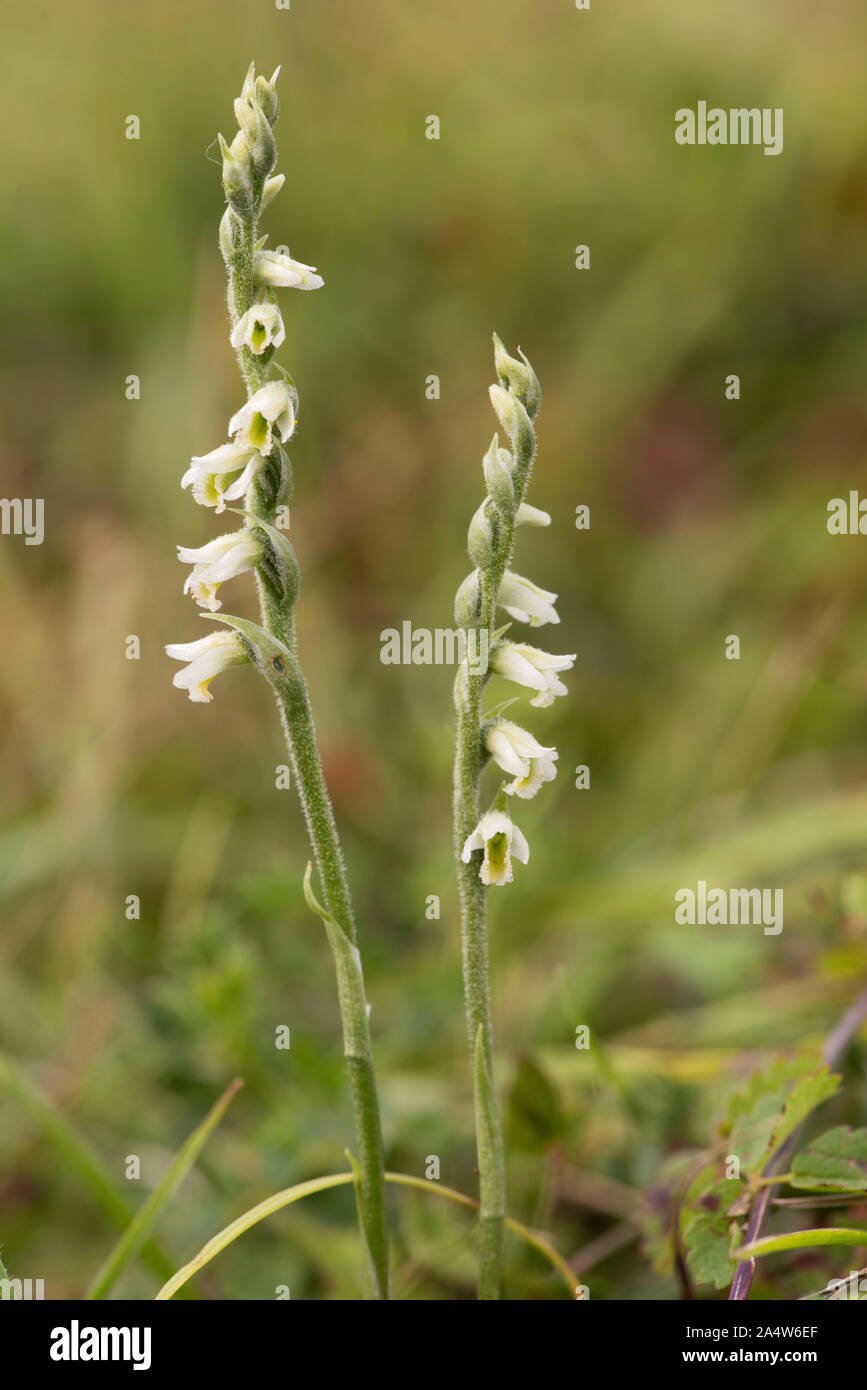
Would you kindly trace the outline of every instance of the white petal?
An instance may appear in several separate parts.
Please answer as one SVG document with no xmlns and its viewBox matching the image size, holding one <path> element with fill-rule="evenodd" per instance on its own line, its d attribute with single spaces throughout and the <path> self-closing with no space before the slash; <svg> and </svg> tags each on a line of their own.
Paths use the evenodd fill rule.
<svg viewBox="0 0 867 1390">
<path fill-rule="evenodd" d="M 550 514 L 523 502 L 518 508 L 515 517 L 515 525 L 528 525 L 538 527 L 544 527 L 550 525 L 552 520 Z"/>
<path fill-rule="evenodd" d="M 513 826 L 512 853 L 520 862 L 525 864 L 528 862 L 530 854 L 530 848 L 525 836 L 517 826 Z"/>
</svg>

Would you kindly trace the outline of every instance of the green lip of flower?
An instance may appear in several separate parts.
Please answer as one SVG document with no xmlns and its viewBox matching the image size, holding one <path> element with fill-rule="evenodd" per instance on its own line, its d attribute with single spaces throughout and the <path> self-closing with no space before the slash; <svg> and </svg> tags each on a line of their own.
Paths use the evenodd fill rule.
<svg viewBox="0 0 867 1390">
<path fill-rule="evenodd" d="M 257 449 L 237 443 L 227 443 L 203 456 L 193 456 L 190 467 L 183 476 L 181 482 L 182 488 L 192 487 L 193 497 L 197 504 L 214 507 L 218 514 L 224 511 L 227 502 L 243 499 L 252 483 L 264 464 L 262 456 Z"/>
<path fill-rule="evenodd" d="M 464 844 L 461 856 L 464 863 L 469 863 L 472 853 L 480 849 L 485 850 L 480 872 L 481 881 L 490 886 L 501 886 L 513 881 L 511 860 L 513 856 L 525 865 L 529 859 L 529 845 L 523 834 L 505 811 L 493 810 L 485 813 Z"/>
<path fill-rule="evenodd" d="M 284 381 L 270 381 L 257 390 L 229 421 L 229 434 L 235 437 L 237 443 L 254 448 L 266 455 L 271 449 L 274 428 L 284 444 L 294 432 L 296 422 L 295 398 Z"/>
<path fill-rule="evenodd" d="M 278 306 L 267 301 L 263 301 L 253 305 L 239 320 L 232 332 L 230 339 L 231 345 L 237 349 L 246 346 L 256 355 L 260 355 L 269 347 L 278 348 L 285 339 L 285 330 Z"/>
</svg>

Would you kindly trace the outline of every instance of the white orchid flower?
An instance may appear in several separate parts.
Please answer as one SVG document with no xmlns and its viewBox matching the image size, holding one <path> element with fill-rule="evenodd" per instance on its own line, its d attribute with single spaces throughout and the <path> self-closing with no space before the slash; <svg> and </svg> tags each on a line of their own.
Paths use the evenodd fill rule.
<svg viewBox="0 0 867 1390">
<path fill-rule="evenodd" d="M 294 260 L 284 253 L 278 251 L 260 250 L 256 256 L 255 269 L 256 276 L 260 284 L 275 288 L 290 287 L 308 291 L 320 288 L 324 283 L 323 278 L 316 273 L 316 268 Z"/>
<path fill-rule="evenodd" d="M 558 757 L 556 748 L 542 746 L 530 733 L 511 721 L 499 718 L 488 729 L 485 736 L 485 745 L 494 760 L 503 771 L 512 774 L 515 780 L 503 788 L 507 794 L 515 794 L 524 799 L 534 796 L 544 783 L 554 779 L 556 772 L 555 762 Z"/>
<path fill-rule="evenodd" d="M 258 390 L 232 418 L 229 423 L 229 433 L 238 444 L 267 455 L 273 447 L 273 435 L 275 428 L 282 442 L 286 442 L 294 432 L 296 419 L 295 412 L 295 398 L 284 381 L 271 381 Z"/>
<path fill-rule="evenodd" d="M 544 590 L 526 578 L 507 570 L 500 585 L 498 601 L 510 616 L 519 621 L 529 623 L 530 626 L 537 626 L 547 623 L 558 624 L 560 619 L 553 605 L 557 598 L 557 594 Z"/>
<path fill-rule="evenodd" d="M 205 703 L 214 698 L 207 688 L 213 678 L 231 666 L 246 663 L 249 658 L 237 635 L 231 632 L 217 631 L 190 643 L 166 645 L 165 650 L 169 657 L 189 664 L 173 676 L 173 686 L 187 690 L 191 701 Z"/>
<path fill-rule="evenodd" d="M 492 670 L 508 679 L 539 692 L 530 702 L 534 707 L 546 708 L 553 704 L 555 697 L 567 694 L 567 687 L 559 678 L 558 673 L 572 668 L 576 658 L 575 654 L 565 655 L 553 655 L 529 644 L 504 642 L 496 646 L 491 662 Z"/>
<path fill-rule="evenodd" d="M 515 516 L 515 525 L 528 525 L 536 527 L 545 527 L 551 524 L 552 519 L 549 513 L 525 503 L 520 503 Z"/>
<path fill-rule="evenodd" d="M 278 305 L 266 301 L 262 301 L 253 305 L 239 320 L 232 332 L 230 339 L 231 345 L 237 349 L 246 346 L 256 355 L 260 355 L 269 347 L 278 348 L 285 340 L 285 329 Z"/>
<path fill-rule="evenodd" d="M 499 886 L 513 881 L 511 855 L 526 865 L 529 858 L 529 846 L 525 837 L 506 812 L 494 810 L 484 814 L 463 846 L 462 861 L 468 863 L 474 850 L 484 849 L 484 857 L 480 870 L 480 878 L 484 884 Z"/>
<path fill-rule="evenodd" d="M 215 508 L 217 513 L 224 512 L 226 503 L 244 498 L 254 479 L 264 464 L 264 459 L 258 451 L 238 443 L 227 443 L 217 448 L 204 456 L 193 456 L 191 465 L 181 480 L 182 488 L 192 487 L 193 497 L 198 504 Z"/>
<path fill-rule="evenodd" d="M 260 563 L 262 556 L 262 545 L 247 529 L 216 537 L 198 549 L 178 547 L 178 556 L 182 562 L 192 564 L 193 568 L 184 585 L 184 593 L 191 592 L 199 605 L 213 612 L 219 610 L 222 605 L 216 594 L 220 584 L 250 570 Z"/>
</svg>

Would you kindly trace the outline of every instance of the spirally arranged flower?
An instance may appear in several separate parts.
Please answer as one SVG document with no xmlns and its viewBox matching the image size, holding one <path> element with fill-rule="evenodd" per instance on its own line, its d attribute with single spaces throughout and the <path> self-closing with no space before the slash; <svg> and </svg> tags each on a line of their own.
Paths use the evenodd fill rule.
<svg viewBox="0 0 867 1390">
<path fill-rule="evenodd" d="M 184 585 L 184 593 L 190 592 L 198 604 L 212 612 L 218 611 L 223 603 L 215 596 L 221 584 L 253 569 L 262 561 L 263 545 L 246 529 L 215 538 L 197 549 L 178 547 L 178 557 L 182 562 L 191 564 L 193 568 Z"/>
<path fill-rule="evenodd" d="M 284 381 L 272 381 L 259 388 L 233 416 L 229 423 L 228 432 L 241 446 L 258 450 L 263 455 L 269 454 L 273 446 L 275 432 L 284 444 L 294 432 L 296 420 L 296 403 L 294 394 Z"/>
<path fill-rule="evenodd" d="M 528 579 L 507 570 L 503 577 L 499 591 L 498 602 L 510 616 L 531 626 L 537 626 L 547 623 L 558 624 L 560 620 L 554 605 L 558 595 L 541 588 Z"/>
<path fill-rule="evenodd" d="M 523 834 L 505 811 L 491 810 L 484 814 L 466 841 L 461 856 L 464 863 L 468 863 L 474 850 L 484 850 L 484 855 L 480 870 L 481 881 L 487 885 L 500 886 L 513 881 L 512 856 L 525 864 L 529 861 L 529 845 Z"/>
<path fill-rule="evenodd" d="M 249 658 L 239 638 L 232 632 L 217 631 L 190 643 L 166 645 L 165 651 L 170 658 L 188 663 L 183 670 L 177 671 L 173 678 L 173 685 L 188 692 L 190 702 L 206 703 L 214 699 L 208 687 L 214 677 L 234 665 L 246 664 Z"/>
<path fill-rule="evenodd" d="M 306 265 L 293 259 L 280 251 L 261 250 L 257 256 L 255 266 L 256 277 L 261 285 L 278 288 L 296 288 L 307 291 L 320 288 L 324 283 L 323 278 L 316 273 L 316 267 Z"/>
<path fill-rule="evenodd" d="M 255 478 L 264 466 L 264 457 L 258 450 L 239 443 L 225 443 L 204 456 L 194 456 L 181 481 L 182 488 L 191 487 L 194 499 L 199 505 L 214 507 L 218 514 L 224 511 L 227 502 L 243 499 Z"/>
<path fill-rule="evenodd" d="M 245 345 L 256 355 L 261 355 L 266 349 L 279 347 L 285 339 L 285 329 L 279 308 L 276 304 L 266 300 L 254 304 L 239 320 L 232 332 L 230 338 L 231 345 L 237 349 Z"/>
<path fill-rule="evenodd" d="M 491 660 L 491 667 L 494 672 L 523 686 L 539 692 L 529 702 L 534 707 L 545 708 L 553 704 L 555 697 L 566 695 L 569 690 L 559 678 L 559 673 L 572 668 L 576 658 L 575 654 L 563 655 L 553 655 L 529 644 L 503 641 L 495 647 Z"/>
<path fill-rule="evenodd" d="M 515 794 L 524 799 L 534 796 L 542 785 L 556 776 L 555 762 L 559 756 L 556 748 L 542 746 L 534 736 L 513 722 L 503 719 L 497 719 L 490 725 L 485 735 L 485 745 L 492 758 L 503 771 L 511 774 L 514 780 L 503 788 L 507 794 Z"/>
</svg>

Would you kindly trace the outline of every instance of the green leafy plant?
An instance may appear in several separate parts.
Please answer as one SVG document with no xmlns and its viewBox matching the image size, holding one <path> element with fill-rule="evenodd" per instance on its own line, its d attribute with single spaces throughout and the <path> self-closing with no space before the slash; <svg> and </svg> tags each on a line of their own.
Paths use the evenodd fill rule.
<svg viewBox="0 0 867 1390">
<path fill-rule="evenodd" d="M 673 1250 L 683 1252 L 685 1271 L 698 1285 L 709 1284 L 720 1290 L 731 1287 L 731 1299 L 747 1298 L 758 1258 L 790 1250 L 837 1245 L 867 1244 L 867 1229 L 830 1226 L 761 1237 L 770 1201 L 786 1186 L 813 1193 L 823 1205 L 843 1205 L 867 1189 L 867 1130 L 838 1126 L 799 1146 L 803 1125 L 840 1090 L 841 1077 L 831 1071 L 867 1014 L 867 994 L 856 1001 L 822 1049 L 803 1049 L 793 1055 L 781 1055 L 756 1071 L 730 1095 L 718 1125 L 714 1149 L 681 1161 L 679 1176 L 675 1177 L 672 1225 L 667 1232 L 652 1214 L 646 1218 L 646 1228 L 658 1262 Z"/>
</svg>

